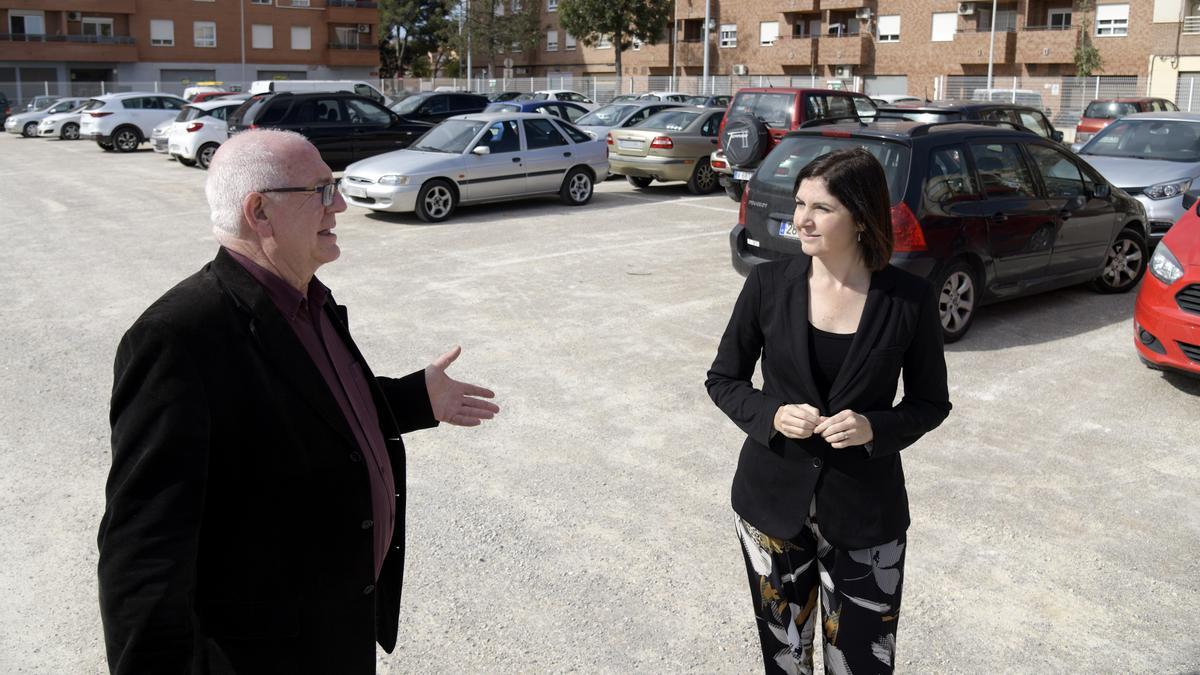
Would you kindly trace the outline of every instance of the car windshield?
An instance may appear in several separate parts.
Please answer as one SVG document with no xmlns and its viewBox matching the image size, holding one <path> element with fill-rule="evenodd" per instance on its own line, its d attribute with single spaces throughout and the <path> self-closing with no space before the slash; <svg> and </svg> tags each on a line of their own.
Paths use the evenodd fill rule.
<svg viewBox="0 0 1200 675">
<path fill-rule="evenodd" d="M 482 121 L 461 119 L 451 119 L 443 122 L 429 131 L 410 147 L 415 150 L 461 154 L 487 123 Z"/>
<path fill-rule="evenodd" d="M 548 95 L 545 93 L 538 93 L 528 93 L 522 94 L 514 99 L 516 101 L 539 101 L 548 99 Z"/>
<path fill-rule="evenodd" d="M 701 113 L 689 111 L 667 110 L 653 115 L 632 127 L 639 128 L 655 130 L 679 131 L 688 127 Z"/>
<path fill-rule="evenodd" d="M 1186 162 L 1200 161 L 1200 122 L 1177 120 L 1147 120 L 1125 118 L 1107 126 L 1080 150 L 1079 154 Z"/>
<path fill-rule="evenodd" d="M 816 158 L 834 151 L 853 148 L 864 148 L 877 158 L 884 168 L 892 204 L 902 200 L 910 154 L 909 148 L 901 144 L 874 138 L 843 138 L 820 135 L 804 135 L 786 138 L 767 156 L 756 173 L 756 179 L 765 180 L 790 192 L 801 169 Z"/>
<path fill-rule="evenodd" d="M 401 115 L 412 114 L 428 97 L 426 96 L 409 96 L 390 108 L 395 112 Z"/>
<path fill-rule="evenodd" d="M 1130 103 L 1095 101 L 1088 105 L 1083 115 L 1086 118 L 1113 119 L 1138 112 L 1136 105 Z"/>
<path fill-rule="evenodd" d="M 593 111 L 577 120 L 576 124 L 583 126 L 614 126 L 631 115 L 639 106 L 633 105 L 609 104 Z"/>
</svg>

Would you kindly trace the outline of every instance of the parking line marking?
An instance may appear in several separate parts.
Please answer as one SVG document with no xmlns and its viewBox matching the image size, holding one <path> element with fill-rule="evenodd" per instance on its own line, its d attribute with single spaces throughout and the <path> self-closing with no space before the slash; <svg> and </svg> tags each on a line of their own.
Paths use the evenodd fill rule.
<svg viewBox="0 0 1200 675">
<path fill-rule="evenodd" d="M 493 268 L 536 261 L 608 251 L 618 250 L 651 245 L 656 245 L 704 237 L 728 237 L 728 231 L 711 232 L 692 234 L 649 240 L 641 240 L 624 244 L 578 249 L 547 254 L 475 264 L 476 268 Z"/>
</svg>

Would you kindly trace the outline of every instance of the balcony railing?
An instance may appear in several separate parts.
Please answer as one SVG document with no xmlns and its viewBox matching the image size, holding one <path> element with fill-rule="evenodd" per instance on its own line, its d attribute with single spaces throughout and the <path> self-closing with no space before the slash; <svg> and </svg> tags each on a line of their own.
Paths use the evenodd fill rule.
<svg viewBox="0 0 1200 675">
<path fill-rule="evenodd" d="M 378 7 L 378 3 L 370 0 L 327 0 L 327 7 L 363 8 L 368 9 L 374 9 Z"/>
<path fill-rule="evenodd" d="M 334 41 L 327 44 L 329 49 L 352 50 L 378 50 L 379 47 L 377 43 L 362 42 L 352 43 Z"/>
<path fill-rule="evenodd" d="M 1200 33 L 1200 16 L 1184 16 L 1182 31 L 1185 34 L 1195 34 Z"/>
<path fill-rule="evenodd" d="M 1070 24 L 1062 25 L 1064 24 L 1058 24 L 1054 25 L 1024 25 L 1021 30 L 1026 31 L 1064 31 L 1072 29 L 1074 26 Z"/>
<path fill-rule="evenodd" d="M 135 38 L 128 36 L 104 36 L 82 35 L 60 35 L 0 33 L 0 42 L 62 42 L 88 44 L 135 44 Z"/>
</svg>

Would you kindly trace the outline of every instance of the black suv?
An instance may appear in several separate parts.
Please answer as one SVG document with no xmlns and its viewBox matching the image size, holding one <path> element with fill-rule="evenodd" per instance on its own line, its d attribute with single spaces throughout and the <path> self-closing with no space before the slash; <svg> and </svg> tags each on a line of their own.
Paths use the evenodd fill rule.
<svg viewBox="0 0 1200 675">
<path fill-rule="evenodd" d="M 331 92 L 303 93 L 286 92 L 257 94 L 249 99 L 229 115 L 228 126 L 230 134 L 253 128 L 270 128 L 294 131 L 306 136 L 320 152 L 323 160 L 336 171 L 355 161 L 386 152 L 404 148 L 434 126 L 435 122 L 406 118 L 384 107 L 372 99 L 343 91 Z"/>
<path fill-rule="evenodd" d="M 486 96 L 470 93 L 423 92 L 411 95 L 392 105 L 391 109 L 411 123 L 426 123 L 431 127 L 445 119 L 457 115 L 483 112 L 490 102 Z"/>
<path fill-rule="evenodd" d="M 928 103 L 920 102 L 884 105 L 879 108 L 879 115 L 883 118 L 903 118 L 911 121 L 928 123 L 960 121 L 978 121 L 1009 122 L 1026 128 L 1043 137 L 1058 142 L 1063 142 L 1063 133 L 1055 129 L 1044 113 L 1036 108 L 1030 106 L 1000 101 L 983 102 L 969 101 L 936 101 Z"/>
<path fill-rule="evenodd" d="M 2 92 L 0 92 L 0 126 L 2 126 L 12 112 L 10 103 L 6 95 Z"/>
<path fill-rule="evenodd" d="M 978 307 L 989 303 L 1089 281 L 1099 292 L 1125 292 L 1137 286 L 1148 260 L 1146 214 L 1140 203 L 1113 187 L 1094 168 L 1059 145 L 1009 123 L 920 123 L 883 119 L 873 123 L 815 125 L 788 134 L 764 160 L 748 184 L 730 240 L 733 267 L 744 276 L 753 264 L 803 253 L 794 223 L 793 184 L 800 169 L 817 157 L 843 148 L 862 147 L 873 153 L 885 169 L 893 204 L 891 215 L 895 241 L 892 264 L 931 280 L 940 291 L 939 305 L 946 342 L 956 341 L 966 333 Z"/>
</svg>

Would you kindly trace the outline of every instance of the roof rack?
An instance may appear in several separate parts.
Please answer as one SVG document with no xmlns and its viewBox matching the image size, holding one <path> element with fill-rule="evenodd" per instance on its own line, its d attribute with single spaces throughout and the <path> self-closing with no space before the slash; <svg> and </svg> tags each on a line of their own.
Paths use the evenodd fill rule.
<svg viewBox="0 0 1200 675">
<path fill-rule="evenodd" d="M 922 124 L 910 130 L 910 136 L 915 137 L 927 135 L 930 129 L 943 126 L 967 124 L 973 125 L 992 126 L 1006 126 L 1018 131 L 1030 131 L 1025 127 L 1010 121 L 994 120 L 958 120 L 954 121 L 935 122 Z"/>
<path fill-rule="evenodd" d="M 847 115 L 845 116 L 825 117 L 808 120 L 800 124 L 798 128 L 805 128 L 848 121 L 846 120 L 857 122 L 862 126 L 866 126 L 866 121 L 865 123 L 859 115 L 851 116 Z"/>
</svg>

